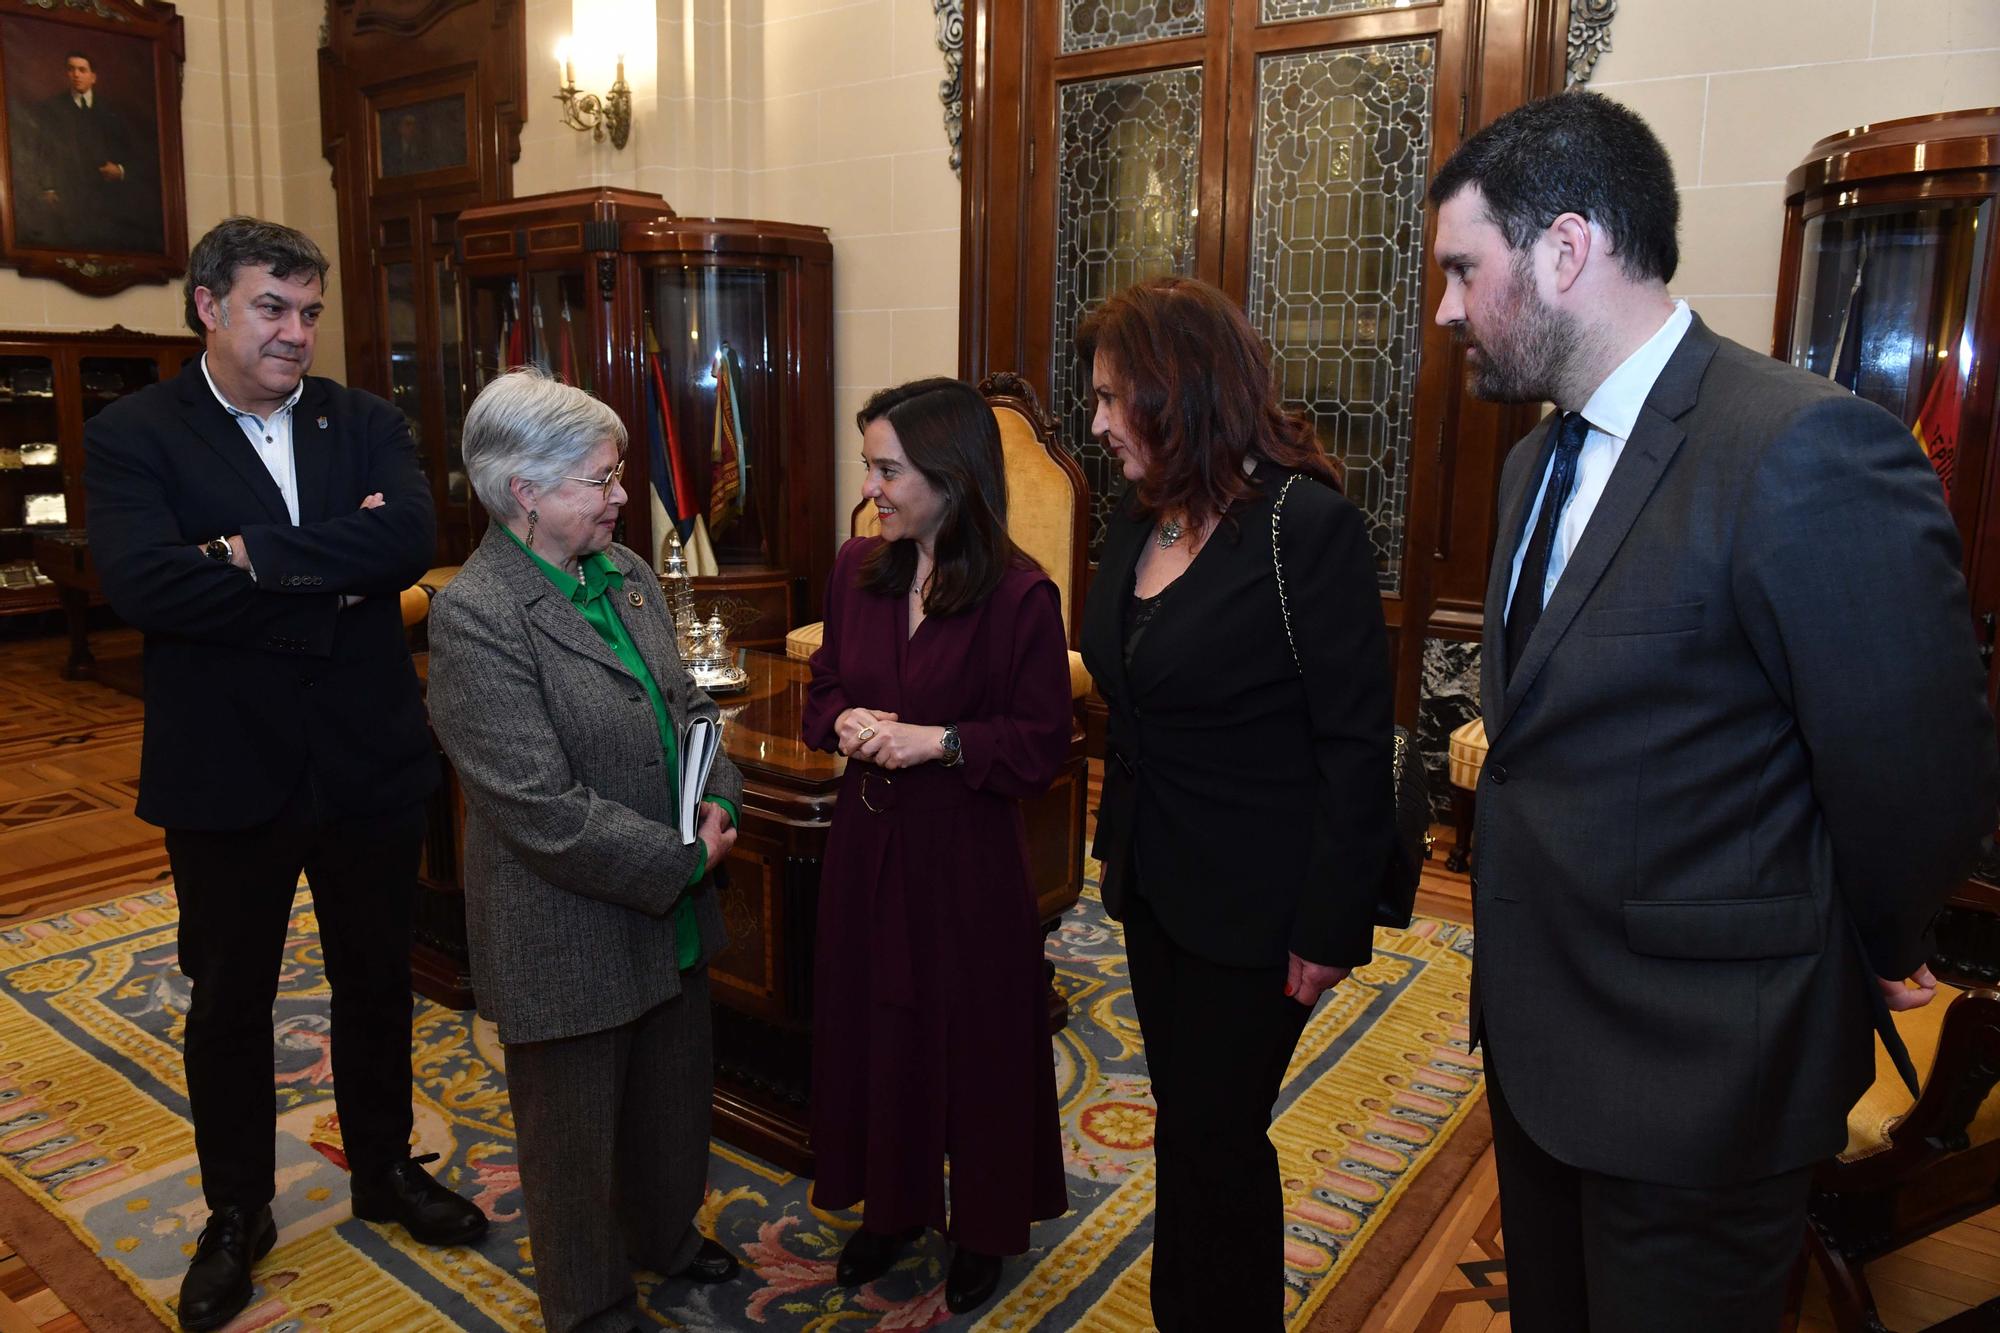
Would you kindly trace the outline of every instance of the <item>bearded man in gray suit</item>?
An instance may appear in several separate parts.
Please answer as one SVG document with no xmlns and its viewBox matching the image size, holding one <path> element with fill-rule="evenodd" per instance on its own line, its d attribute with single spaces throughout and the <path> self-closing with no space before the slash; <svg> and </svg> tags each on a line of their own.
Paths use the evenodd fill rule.
<svg viewBox="0 0 2000 1333">
<path fill-rule="evenodd" d="M 1928 926 L 1995 824 L 1995 745 L 1952 519 L 1920 448 L 1895 417 L 1829 383 L 1716 336 L 1667 292 L 1677 261 L 1678 198 L 1666 151 L 1640 118 L 1600 96 L 1575 92 L 1523 106 L 1465 141 L 1432 183 L 1445 292 L 1436 318 L 1462 335 L 1476 396 L 1558 406 L 1507 458 L 1485 614 L 1483 698 L 1490 749 L 1480 785 L 1473 888 L 1478 939 L 1472 1018 L 1489 1076 L 1514 1328 L 1527 1332 L 1774 1329 L 1802 1238 L 1812 1165 L 1842 1148 L 1845 1112 L 1873 1078 L 1871 1025 L 1895 1041 L 1886 1011 L 1928 1001 Z"/>
</svg>

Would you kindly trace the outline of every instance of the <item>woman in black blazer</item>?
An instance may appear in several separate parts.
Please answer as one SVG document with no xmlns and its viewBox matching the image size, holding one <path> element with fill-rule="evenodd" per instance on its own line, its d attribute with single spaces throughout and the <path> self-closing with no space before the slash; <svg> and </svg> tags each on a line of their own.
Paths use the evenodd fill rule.
<svg viewBox="0 0 2000 1333">
<path fill-rule="evenodd" d="M 1373 907 L 1392 846 L 1391 683 L 1373 548 L 1366 520 L 1344 496 L 1309 423 L 1282 410 L 1274 395 L 1268 353 L 1238 307 L 1207 283 L 1164 277 L 1117 294 L 1086 321 L 1077 340 L 1098 401 L 1092 428 L 1118 457 L 1129 486 L 1110 523 L 1084 615 L 1083 656 L 1109 708 L 1108 748 L 1095 843 L 1107 911 L 1125 925 L 1134 993 L 1158 1112 L 1152 1308 L 1160 1329 L 1281 1329 L 1282 1197 L 1268 1123 L 1290 1056 L 1319 996 L 1371 956 Z"/>
</svg>

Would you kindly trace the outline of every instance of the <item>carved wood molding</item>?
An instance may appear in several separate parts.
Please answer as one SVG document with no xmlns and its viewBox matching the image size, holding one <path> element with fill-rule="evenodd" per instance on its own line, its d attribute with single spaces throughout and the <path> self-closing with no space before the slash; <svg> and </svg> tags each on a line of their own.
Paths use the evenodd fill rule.
<svg viewBox="0 0 2000 1333">
<path fill-rule="evenodd" d="M 352 12 L 351 31 L 356 34 L 381 33 L 403 37 L 414 37 L 426 31 L 447 14 L 476 0 L 338 0 L 340 8 Z"/>
<path fill-rule="evenodd" d="M 1600 56 L 1611 49 L 1610 28 L 1617 9 L 1618 0 L 1571 0 L 1567 44 L 1567 66 L 1565 90 L 1576 88 L 1587 83 Z"/>
<path fill-rule="evenodd" d="M 946 76 L 940 83 L 939 93 L 943 108 L 944 129 L 951 150 L 949 162 L 955 175 L 960 174 L 962 161 L 963 105 L 963 47 L 965 23 L 963 0 L 932 0 L 936 25 L 936 44 L 944 56 Z"/>
</svg>

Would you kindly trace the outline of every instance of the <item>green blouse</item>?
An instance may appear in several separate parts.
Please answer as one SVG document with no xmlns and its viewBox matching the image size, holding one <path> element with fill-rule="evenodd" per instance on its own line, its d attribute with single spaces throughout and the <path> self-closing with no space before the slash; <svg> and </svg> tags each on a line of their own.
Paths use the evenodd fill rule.
<svg viewBox="0 0 2000 1333">
<path fill-rule="evenodd" d="M 503 525 L 503 529 L 561 594 L 574 605 L 628 671 L 641 684 L 651 702 L 662 745 L 672 807 L 679 808 L 679 766 L 675 725 L 654 677 L 618 613 L 610 593 L 622 587 L 624 575 L 604 552 L 592 553 L 581 562 L 582 580 L 542 558 Z M 692 897 L 683 894 L 673 911 L 678 965 L 683 971 L 696 965 L 702 956 L 702 940 Z M 710 795 L 704 798 L 724 808 L 734 825 L 738 820 L 738 810 L 725 798 Z M 687 885 L 691 886 L 701 879 L 706 869 L 705 860 L 697 863 Z"/>
</svg>

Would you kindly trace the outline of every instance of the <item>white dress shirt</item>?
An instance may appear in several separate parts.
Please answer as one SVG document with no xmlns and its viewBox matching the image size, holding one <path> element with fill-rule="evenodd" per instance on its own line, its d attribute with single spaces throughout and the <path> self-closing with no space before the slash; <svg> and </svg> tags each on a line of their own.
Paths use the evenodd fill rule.
<svg viewBox="0 0 2000 1333">
<path fill-rule="evenodd" d="M 1544 608 L 1600 500 L 1651 389 L 1693 321 L 1687 302 L 1678 300 L 1662 326 L 1601 383 L 1581 411 L 1590 427 L 1578 456 L 1576 476 L 1551 549 L 1541 596 Z M 1509 612 L 1530 535 L 1535 532 L 1554 454 L 1544 471 L 1513 557 L 1506 607 Z"/>
<path fill-rule="evenodd" d="M 200 362 L 203 374 L 218 402 L 243 430 L 282 495 L 292 524 L 299 524 L 299 508 L 292 424 L 293 410 L 302 393 L 303 379 L 290 395 L 269 418 L 260 418 L 235 406 L 223 395 L 208 371 L 205 352 Z"/>
</svg>

